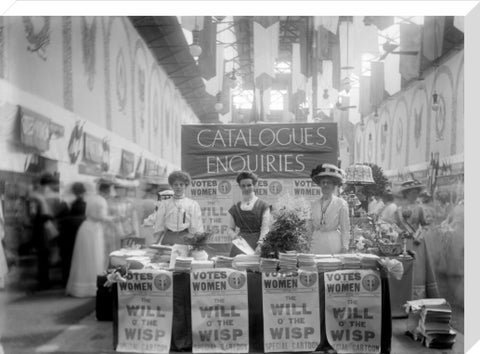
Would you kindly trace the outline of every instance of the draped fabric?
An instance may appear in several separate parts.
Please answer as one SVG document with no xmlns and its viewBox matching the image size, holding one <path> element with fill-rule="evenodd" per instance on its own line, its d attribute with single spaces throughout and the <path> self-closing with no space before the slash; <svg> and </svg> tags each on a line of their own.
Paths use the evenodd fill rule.
<svg viewBox="0 0 480 354">
<path fill-rule="evenodd" d="M 370 26 L 371 25 L 376 26 L 379 30 L 383 30 L 389 27 L 394 24 L 394 16 L 365 16 L 364 18 L 364 22 L 366 26 Z"/>
<path fill-rule="evenodd" d="M 300 104 L 305 101 L 306 97 L 306 78 L 301 72 L 300 46 L 301 45 L 297 43 L 292 43 L 292 64 L 291 68 L 292 74 L 292 81 L 289 107 L 290 111 L 296 115 Z"/>
<path fill-rule="evenodd" d="M 422 29 L 420 25 L 408 23 L 400 23 L 400 51 L 419 51 L 418 55 L 400 55 L 399 71 L 403 80 L 408 81 L 415 78 L 418 78 L 420 74 L 420 69 L 421 57 L 420 53 L 421 49 Z"/>
<path fill-rule="evenodd" d="M 359 111 L 362 117 L 363 116 L 367 116 L 372 112 L 372 108 L 370 96 L 370 80 L 371 80 L 370 76 L 361 75 L 359 80 L 360 82 L 359 107 Z"/>
<path fill-rule="evenodd" d="M 224 49 L 223 45 L 217 45 L 216 48 L 215 75 L 208 80 L 204 80 L 206 91 L 210 94 L 214 96 L 218 93 L 222 91 L 222 89 L 224 78 Z"/>
<path fill-rule="evenodd" d="M 305 22 L 299 23 L 300 35 L 300 46 L 301 68 L 301 73 L 307 78 L 312 76 L 313 72 L 313 64 L 315 55 L 314 52 L 314 28 L 313 21 L 311 17 L 307 17 Z"/>
<path fill-rule="evenodd" d="M 217 61 L 216 52 L 217 47 L 216 44 L 216 23 L 213 23 L 211 16 L 205 16 L 204 21 L 203 29 L 199 32 L 199 43 L 202 49 L 202 52 L 199 57 L 198 62 L 198 66 L 200 70 L 202 77 L 208 80 L 216 76 Z"/>
<path fill-rule="evenodd" d="M 401 76 L 399 72 L 400 55 L 388 55 L 384 61 L 384 73 L 385 89 L 390 96 L 400 91 L 401 87 Z"/>
<path fill-rule="evenodd" d="M 384 82 L 384 62 L 372 62 L 371 65 L 370 91 L 370 102 L 373 107 L 378 107 L 385 97 Z"/>
</svg>

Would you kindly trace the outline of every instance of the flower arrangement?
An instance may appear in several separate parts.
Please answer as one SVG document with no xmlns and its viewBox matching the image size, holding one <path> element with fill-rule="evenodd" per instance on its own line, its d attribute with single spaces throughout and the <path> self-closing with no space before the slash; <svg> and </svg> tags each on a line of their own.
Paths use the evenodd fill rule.
<svg viewBox="0 0 480 354">
<path fill-rule="evenodd" d="M 262 242 L 260 250 L 261 257 L 266 258 L 278 258 L 279 253 L 289 251 L 295 251 L 305 253 L 309 251 L 309 243 L 307 223 L 309 215 L 308 203 L 288 196 L 284 196 L 277 204 L 278 209 L 272 215 L 274 220 L 271 229 Z"/>
<path fill-rule="evenodd" d="M 127 281 L 125 277 L 129 270 L 129 265 L 127 262 L 127 264 L 119 266 L 115 268 L 107 270 L 106 275 L 108 280 L 104 283 L 103 287 L 109 287 L 115 283 L 120 282 L 125 282 Z"/>
<path fill-rule="evenodd" d="M 207 245 L 208 241 L 210 238 L 212 234 L 211 232 L 197 232 L 199 233 L 189 234 L 183 237 L 183 239 L 184 243 L 192 247 L 192 250 L 198 251 L 199 250 L 204 250 L 204 249 Z"/>
</svg>

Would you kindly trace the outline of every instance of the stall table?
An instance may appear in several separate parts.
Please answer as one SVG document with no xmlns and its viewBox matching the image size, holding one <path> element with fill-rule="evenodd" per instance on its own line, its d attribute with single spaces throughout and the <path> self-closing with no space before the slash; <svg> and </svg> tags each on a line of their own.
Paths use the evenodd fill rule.
<svg viewBox="0 0 480 354">
<path fill-rule="evenodd" d="M 399 261 L 403 264 L 404 272 L 402 277 L 399 281 L 393 277 L 389 278 L 390 301 L 391 305 L 392 318 L 404 318 L 408 316 L 403 306 L 407 301 L 412 300 L 413 282 L 413 272 L 414 258 L 410 256 L 399 256 L 397 257 L 390 257 Z"/>
<path fill-rule="evenodd" d="M 171 351 L 191 351 L 192 347 L 191 316 L 190 274 L 173 272 L 173 317 L 171 347 Z M 247 271 L 248 290 L 249 324 L 249 346 L 251 352 L 264 352 L 263 336 L 262 283 L 262 274 L 257 272 L 253 272 Z M 385 269 L 380 269 L 382 293 L 381 353 L 390 353 L 392 329 L 390 299 L 390 292 L 388 282 L 388 275 Z M 319 295 L 321 323 L 321 341 L 317 350 L 324 350 L 330 348 L 327 339 L 325 327 L 325 287 L 323 273 L 319 273 Z M 115 349 L 118 341 L 118 304 L 117 289 L 114 285 L 111 292 L 113 308 L 113 343 Z"/>
</svg>

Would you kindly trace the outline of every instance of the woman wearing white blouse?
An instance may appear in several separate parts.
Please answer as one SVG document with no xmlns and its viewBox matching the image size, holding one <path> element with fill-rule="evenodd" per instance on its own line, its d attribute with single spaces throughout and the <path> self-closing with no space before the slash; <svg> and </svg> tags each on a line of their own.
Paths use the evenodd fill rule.
<svg viewBox="0 0 480 354">
<path fill-rule="evenodd" d="M 316 254 L 333 254 L 347 252 L 350 234 L 350 225 L 348 209 L 348 205 L 345 200 L 336 196 L 335 193 L 337 187 L 342 185 L 343 181 L 343 171 L 334 165 L 325 163 L 318 166 L 312 170 L 311 177 L 314 182 L 321 187 L 322 194 L 321 198 L 313 202 L 311 208 L 313 231 L 310 252 Z"/>
<path fill-rule="evenodd" d="M 250 172 L 242 172 L 237 176 L 236 180 L 242 192 L 242 200 L 231 207 L 228 212 L 229 218 L 229 234 L 233 237 L 241 236 L 245 239 L 252 249 L 259 253 L 261 244 L 264 238 L 269 231 L 270 221 L 270 206 L 264 201 L 258 198 L 255 194 L 254 189 L 258 181 L 258 177 L 254 174 Z M 232 246 L 230 256 L 232 257 L 242 253 L 236 246 Z"/>
<path fill-rule="evenodd" d="M 165 245 L 184 244 L 183 237 L 190 233 L 191 234 L 204 232 L 201 209 L 197 202 L 189 198 L 185 197 L 185 193 L 186 189 L 190 183 L 190 175 L 183 171 L 174 171 L 168 176 L 168 181 L 174 192 L 173 198 L 163 201 L 159 203 L 155 218 L 154 233 L 157 237 L 157 242 Z"/>
</svg>

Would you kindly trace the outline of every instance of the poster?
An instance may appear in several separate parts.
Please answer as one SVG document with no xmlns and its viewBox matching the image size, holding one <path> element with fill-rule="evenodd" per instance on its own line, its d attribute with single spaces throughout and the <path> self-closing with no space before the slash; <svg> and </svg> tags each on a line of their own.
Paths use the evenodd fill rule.
<svg viewBox="0 0 480 354">
<path fill-rule="evenodd" d="M 246 272 L 225 268 L 219 268 L 208 270 L 193 270 L 190 275 L 192 330 L 192 353 L 249 353 L 248 309 L 247 278 Z"/>
<path fill-rule="evenodd" d="M 252 171 L 262 178 L 308 178 L 312 169 L 318 164 L 328 162 L 336 165 L 338 161 L 338 142 L 337 123 L 329 122 L 316 123 L 251 124 L 207 125 L 182 125 L 182 169 L 188 171 L 193 178 L 221 178 L 234 179 L 238 173 L 245 171 Z"/>
<path fill-rule="evenodd" d="M 118 343 L 116 351 L 123 352 L 152 353 L 169 353 L 171 337 L 173 280 L 171 272 L 159 270 L 155 271 L 134 270 L 126 274 L 127 282 L 118 284 Z"/>
<path fill-rule="evenodd" d="M 195 200 L 199 203 L 202 213 L 202 219 L 205 231 L 213 233 L 208 242 L 209 246 L 206 250 L 217 255 L 229 255 L 231 246 L 232 238 L 228 234 L 228 211 L 233 204 L 232 186 L 232 181 L 228 180 L 218 179 L 210 178 L 212 179 L 198 179 L 192 180 L 191 186 L 188 191 L 189 197 Z"/>
<path fill-rule="evenodd" d="M 263 307 L 264 329 L 264 352 L 314 352 L 320 343 L 320 317 L 318 283 L 318 273 L 300 270 L 297 272 L 285 274 L 277 273 L 262 273 Z"/>
<path fill-rule="evenodd" d="M 325 289 L 325 314 L 327 339 L 331 346 L 339 353 L 380 353 L 381 347 L 381 331 L 382 315 L 381 296 L 381 279 L 378 271 L 370 270 L 341 270 L 324 273 Z"/>
</svg>

